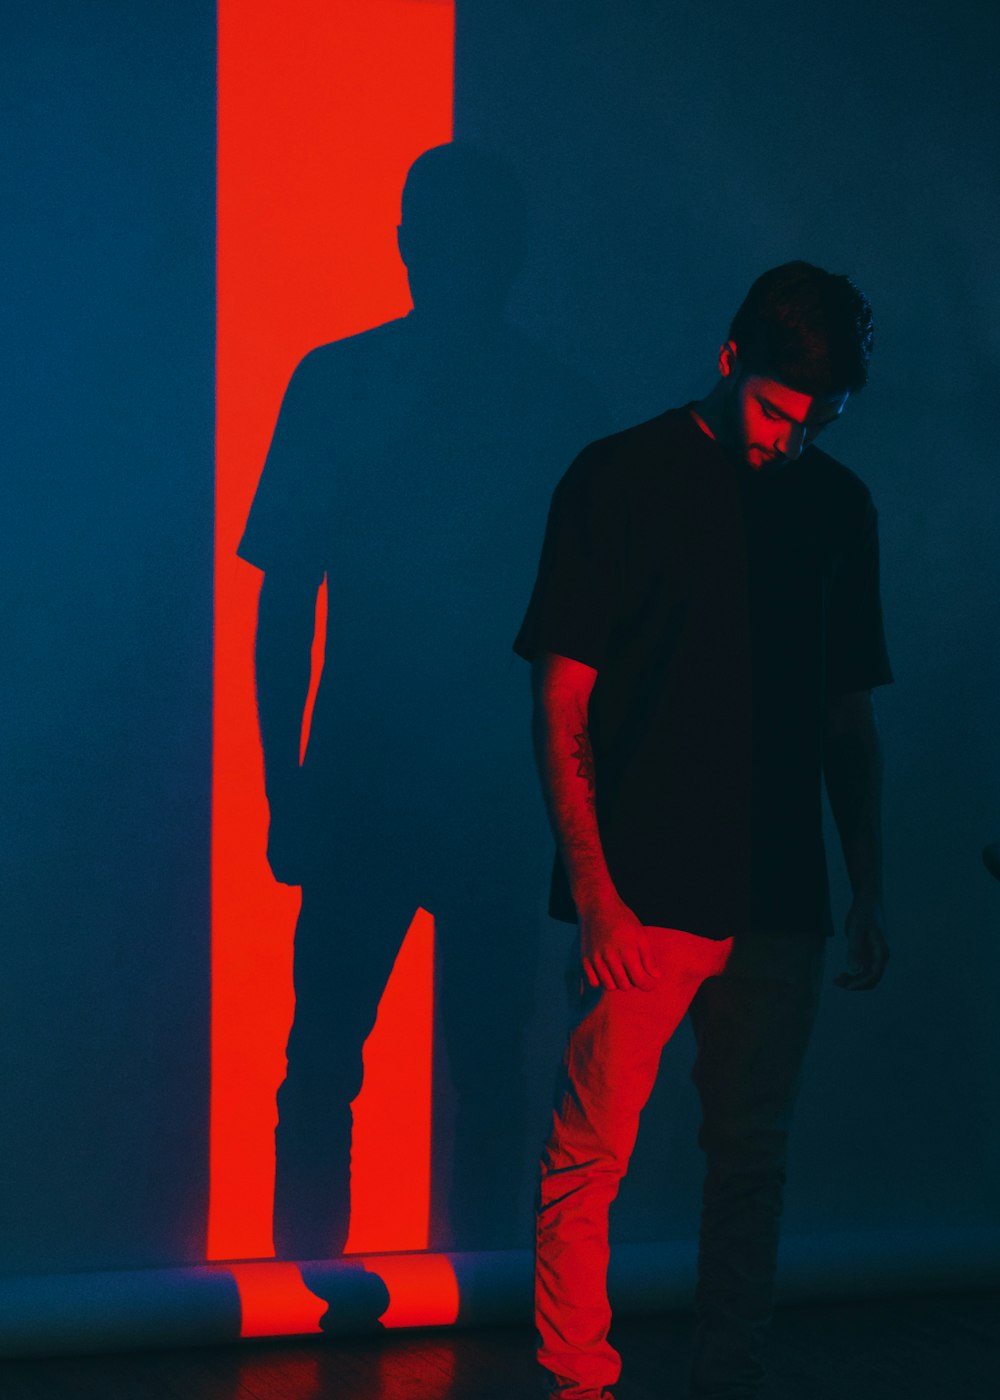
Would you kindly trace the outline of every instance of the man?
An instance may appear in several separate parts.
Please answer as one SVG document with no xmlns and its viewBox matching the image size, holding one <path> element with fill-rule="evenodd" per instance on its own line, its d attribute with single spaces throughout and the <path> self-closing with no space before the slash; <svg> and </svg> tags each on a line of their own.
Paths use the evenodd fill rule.
<svg viewBox="0 0 1000 1400">
<path fill-rule="evenodd" d="M 719 381 L 705 398 L 587 447 L 554 493 L 536 586 L 515 649 L 533 664 L 536 751 L 558 850 L 550 907 L 556 918 L 579 921 L 578 1002 L 551 1134 L 543 1156 L 537 1226 L 536 1302 L 540 1360 L 562 1400 L 607 1400 L 621 1363 L 607 1339 L 608 1210 L 626 1168 L 663 1047 L 688 1010 L 692 1018 L 706 1160 L 691 1395 L 699 1400 L 741 1400 L 761 1393 L 757 1333 L 770 1314 L 790 1115 L 817 1003 L 825 940 L 832 930 L 822 834 L 821 785 L 824 773 L 855 897 L 847 918 L 848 968 L 836 981 L 849 991 L 873 988 L 886 967 L 880 844 L 880 754 L 870 690 L 891 680 L 881 620 L 876 513 L 864 483 L 814 444 L 866 382 L 872 341 L 870 304 L 849 279 L 794 261 L 755 281 L 718 355 Z"/>
<path fill-rule="evenodd" d="M 433 1211 L 436 1238 L 463 1248 L 510 1247 L 529 1208 L 526 1176 L 510 1168 L 526 1137 L 527 1092 L 519 1048 L 530 1011 L 538 922 L 533 914 L 543 833 L 524 821 L 534 777 L 517 718 L 523 695 L 506 648 L 538 548 L 523 522 L 543 518 L 546 462 L 569 457 L 599 427 L 592 388 L 507 322 L 503 307 L 526 246 L 520 183 L 499 157 L 456 142 L 423 152 L 406 175 L 398 242 L 414 303 L 411 314 L 309 352 L 291 378 L 238 553 L 263 572 L 256 640 L 256 683 L 270 821 L 268 857 L 276 879 L 303 889 L 294 950 L 295 1013 L 278 1100 L 274 1232 L 276 1253 L 295 1260 L 341 1254 L 350 1232 L 351 1103 L 362 1085 L 362 1049 L 407 927 L 420 905 L 435 915 L 435 1001 L 451 1069 L 433 1097 L 447 1131 L 435 1132 L 435 1152 L 451 1146 L 452 1189 Z M 299 762 L 319 587 L 325 576 L 329 600 L 323 667 L 304 762 Z M 494 971 L 494 950 L 500 938 L 526 978 L 494 981 L 489 999 L 476 994 Z"/>
</svg>

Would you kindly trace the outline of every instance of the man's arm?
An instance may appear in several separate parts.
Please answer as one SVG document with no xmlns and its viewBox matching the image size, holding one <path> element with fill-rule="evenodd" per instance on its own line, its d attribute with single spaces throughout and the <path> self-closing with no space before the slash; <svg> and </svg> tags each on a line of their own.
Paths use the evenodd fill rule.
<svg viewBox="0 0 1000 1400">
<path fill-rule="evenodd" d="M 588 703 L 597 674 L 593 668 L 562 656 L 543 654 L 532 667 L 534 706 L 533 732 L 536 756 L 546 803 L 579 915 L 582 962 L 589 985 L 606 989 L 651 988 L 660 974 L 647 930 L 619 897 L 610 875 L 601 844 L 596 815 L 594 763 L 588 728 Z"/>
<path fill-rule="evenodd" d="M 301 845 L 299 757 L 304 710 L 309 689 L 317 591 L 321 581 L 309 573 L 279 570 L 265 572 L 259 596 L 255 654 L 257 709 L 264 758 L 265 788 L 270 811 L 268 858 L 275 879 L 287 884 L 301 884 Z"/>
<path fill-rule="evenodd" d="M 882 755 L 870 689 L 833 697 L 828 703 L 824 736 L 824 769 L 828 795 L 838 830 L 853 893 L 853 902 L 847 918 L 848 969 L 834 980 L 837 985 L 849 990 L 866 990 L 878 985 L 890 956 L 884 932 L 881 818 Z"/>
</svg>

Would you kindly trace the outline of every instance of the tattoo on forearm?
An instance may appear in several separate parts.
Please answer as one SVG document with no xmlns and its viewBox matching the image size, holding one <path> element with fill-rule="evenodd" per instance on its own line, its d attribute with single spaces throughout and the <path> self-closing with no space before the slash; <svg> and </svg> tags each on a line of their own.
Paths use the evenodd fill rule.
<svg viewBox="0 0 1000 1400">
<path fill-rule="evenodd" d="M 577 746 L 572 755 L 577 761 L 577 774 L 586 781 L 590 795 L 593 796 L 595 789 L 595 780 L 594 759 L 588 733 L 584 731 L 574 736 Z"/>
</svg>

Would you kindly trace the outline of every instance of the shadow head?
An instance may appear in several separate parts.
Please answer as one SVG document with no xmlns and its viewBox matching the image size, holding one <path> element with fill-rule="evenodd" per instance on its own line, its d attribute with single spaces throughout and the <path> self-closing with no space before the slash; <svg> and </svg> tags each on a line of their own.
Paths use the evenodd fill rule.
<svg viewBox="0 0 1000 1400">
<path fill-rule="evenodd" d="M 441 320 L 478 321 L 500 318 L 512 282 L 523 261 L 525 249 L 525 210 L 522 190 L 515 173 L 499 155 L 457 142 L 431 148 L 420 155 L 409 170 L 403 190 L 401 220 L 398 230 L 399 251 L 406 268 L 415 311 Z"/>
</svg>

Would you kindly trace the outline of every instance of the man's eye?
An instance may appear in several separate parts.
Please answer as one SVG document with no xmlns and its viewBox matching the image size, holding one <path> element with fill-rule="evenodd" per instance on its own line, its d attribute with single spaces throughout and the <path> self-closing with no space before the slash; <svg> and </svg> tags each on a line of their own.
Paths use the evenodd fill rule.
<svg viewBox="0 0 1000 1400">
<path fill-rule="evenodd" d="M 762 410 L 765 417 L 773 421 L 778 419 L 779 415 L 762 405 Z"/>
</svg>

